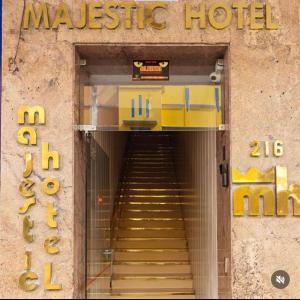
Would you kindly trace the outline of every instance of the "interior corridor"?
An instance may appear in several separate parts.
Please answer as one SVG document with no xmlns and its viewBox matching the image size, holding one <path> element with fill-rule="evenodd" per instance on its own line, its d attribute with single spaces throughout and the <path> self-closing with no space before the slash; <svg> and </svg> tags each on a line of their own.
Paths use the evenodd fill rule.
<svg viewBox="0 0 300 300">
<path fill-rule="evenodd" d="M 119 204 L 119 212 L 115 241 L 115 253 L 113 265 L 112 294 L 131 297 L 174 298 L 194 298 L 193 282 L 186 240 L 178 185 L 173 158 L 175 148 L 171 145 L 170 136 L 164 133 L 152 135 L 146 134 L 132 134 L 130 138 L 124 173 L 122 180 Z"/>
<path fill-rule="evenodd" d="M 95 148 L 92 152 L 94 161 L 89 165 L 95 170 L 90 179 L 91 184 L 88 202 L 88 258 L 87 297 L 91 299 L 107 298 L 114 299 L 187 299 L 204 298 L 208 295 L 217 295 L 216 272 L 216 254 L 215 219 L 213 219 L 212 204 L 208 202 L 215 196 L 213 184 L 208 185 L 200 191 L 197 182 L 202 166 L 202 186 L 210 173 L 212 180 L 214 172 L 209 170 L 214 167 L 215 149 L 211 146 L 215 145 L 215 134 L 206 132 L 133 132 L 131 133 L 104 133 L 102 137 L 96 137 Z M 202 158 L 187 153 L 192 150 L 199 151 L 202 143 L 203 150 Z M 110 182 L 115 182 L 111 185 L 119 188 L 112 192 Z M 114 154 L 108 149 L 115 149 Z M 196 171 L 195 166 L 201 169 Z"/>
</svg>

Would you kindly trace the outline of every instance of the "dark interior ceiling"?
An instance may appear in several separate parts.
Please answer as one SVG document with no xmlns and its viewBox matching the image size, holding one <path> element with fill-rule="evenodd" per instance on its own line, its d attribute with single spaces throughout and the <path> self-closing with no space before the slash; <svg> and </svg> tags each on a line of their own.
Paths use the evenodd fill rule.
<svg viewBox="0 0 300 300">
<path fill-rule="evenodd" d="M 125 45 L 115 45 L 78 45 L 76 48 L 81 58 L 86 60 L 89 73 L 98 74 L 114 74 L 131 72 L 132 64 L 133 60 L 170 60 L 170 67 L 172 66 L 176 73 L 186 73 L 188 68 L 194 69 L 198 68 L 198 74 L 203 73 L 204 74 L 213 71 L 216 60 L 224 57 L 227 47 L 222 45 L 218 46 L 181 45 L 166 45 L 162 44 L 158 45 Z"/>
</svg>

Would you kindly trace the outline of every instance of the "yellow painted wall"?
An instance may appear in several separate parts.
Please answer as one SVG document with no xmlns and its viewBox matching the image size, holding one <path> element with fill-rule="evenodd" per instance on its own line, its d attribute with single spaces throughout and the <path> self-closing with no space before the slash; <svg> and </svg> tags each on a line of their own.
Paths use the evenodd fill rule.
<svg viewBox="0 0 300 300">
<path fill-rule="evenodd" d="M 135 127 L 144 128 L 148 128 L 152 130 L 160 130 L 164 128 L 192 127 L 215 128 L 219 126 L 222 122 L 221 87 L 213 85 L 195 85 L 191 86 L 121 86 L 119 90 L 119 126 L 121 130 L 128 130 Z M 148 100 L 150 104 L 150 112 L 148 117 L 146 111 L 146 101 Z M 139 111 L 139 101 L 142 101 L 142 112 Z M 152 122 L 156 121 L 155 126 Z"/>
</svg>

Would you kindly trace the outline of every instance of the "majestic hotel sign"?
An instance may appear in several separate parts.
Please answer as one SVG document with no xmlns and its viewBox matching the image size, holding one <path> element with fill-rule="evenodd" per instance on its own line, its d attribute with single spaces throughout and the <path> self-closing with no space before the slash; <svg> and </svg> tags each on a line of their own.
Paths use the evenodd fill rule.
<svg viewBox="0 0 300 300">
<path fill-rule="evenodd" d="M 37 170 L 37 162 L 38 158 L 33 156 L 30 148 L 38 146 L 38 126 L 45 125 L 46 117 L 44 108 L 40 106 L 21 106 L 18 110 L 18 124 L 20 125 L 17 136 L 18 143 L 27 150 L 23 153 L 25 165 L 25 169 L 22 173 L 22 179 L 19 185 L 19 193 L 22 200 L 22 204 L 17 213 L 22 216 L 23 224 L 22 232 L 23 238 L 26 244 L 26 250 L 24 256 L 24 271 L 19 277 L 19 285 L 21 289 L 28 292 L 33 291 L 39 287 L 39 275 L 34 271 L 33 262 L 36 254 L 31 251 L 31 244 L 36 242 L 38 233 L 34 221 L 30 215 L 36 206 L 40 206 L 40 202 L 36 197 L 36 193 L 35 189 L 36 183 L 30 176 Z M 53 263 L 50 257 L 60 253 L 59 243 L 60 239 L 58 227 L 59 225 L 56 219 L 58 212 L 56 208 L 55 197 L 60 189 L 60 182 L 56 177 L 48 176 L 40 181 L 40 188 L 43 192 L 43 196 L 49 200 L 47 204 L 46 221 L 49 230 L 47 236 L 42 237 L 44 242 L 42 246 L 48 255 L 48 261 L 44 263 L 43 285 L 45 290 L 57 291 L 62 289 L 62 283 L 52 283 Z M 41 169 L 47 172 L 60 169 L 60 155 L 58 151 L 49 151 L 49 142 L 41 142 Z M 52 160 L 52 166 L 49 165 Z"/>
<path fill-rule="evenodd" d="M 161 1 L 148 3 L 128 1 L 92 1 L 79 3 L 76 10 L 71 9 L 63 1 L 54 7 L 54 14 L 50 13 L 50 8 L 45 1 L 40 1 L 36 5 L 29 1 L 25 5 L 22 25 L 23 29 L 28 29 L 32 26 L 36 29 L 57 29 L 61 26 L 65 26 L 69 29 L 108 29 L 112 30 L 122 26 L 126 29 L 130 29 L 134 27 L 140 29 L 144 29 L 148 27 L 160 30 L 167 28 L 168 24 L 168 11 L 170 4 Z M 230 5 L 224 1 L 219 1 L 209 4 L 202 1 L 199 4 L 194 6 L 188 3 L 183 4 L 185 29 L 191 29 L 196 26 L 200 29 L 206 29 L 209 25 L 213 28 L 219 30 L 226 29 L 233 23 L 234 15 L 238 16 L 236 22 L 237 29 L 243 30 L 247 27 L 253 30 L 277 30 L 280 26 L 273 20 L 273 9 L 269 2 L 264 3 L 254 1 L 249 3 L 245 1 L 235 1 Z M 163 12 L 158 19 L 156 12 Z"/>
</svg>

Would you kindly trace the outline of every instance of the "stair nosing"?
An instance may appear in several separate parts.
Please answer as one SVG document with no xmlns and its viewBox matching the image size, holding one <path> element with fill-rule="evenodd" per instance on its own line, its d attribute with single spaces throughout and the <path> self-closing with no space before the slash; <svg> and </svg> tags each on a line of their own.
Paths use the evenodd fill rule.
<svg viewBox="0 0 300 300">
<path fill-rule="evenodd" d="M 136 274 L 132 275 L 126 274 L 117 274 L 119 275 L 114 274 L 112 277 L 112 280 L 138 280 L 142 279 L 151 280 L 192 280 L 193 278 L 191 273 L 187 274 L 182 274 L 178 275 L 170 274 Z"/>
<path fill-rule="evenodd" d="M 119 261 L 114 261 L 113 266 L 128 265 L 145 265 L 164 266 L 178 266 L 176 265 L 185 266 L 191 266 L 191 265 L 188 260 L 184 261 L 164 261 L 160 260 L 158 261 Z"/>
<path fill-rule="evenodd" d="M 120 241 L 137 241 L 152 240 L 156 240 L 160 241 L 161 240 L 165 240 L 169 241 L 170 240 L 174 240 L 187 241 L 185 237 L 119 237 L 115 240 Z"/>
<path fill-rule="evenodd" d="M 115 248 L 115 252 L 150 252 L 187 252 L 187 249 L 185 248 Z"/>
</svg>

